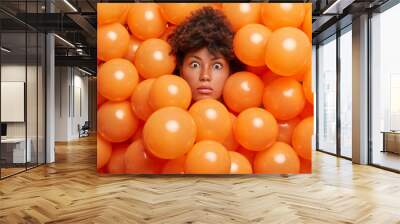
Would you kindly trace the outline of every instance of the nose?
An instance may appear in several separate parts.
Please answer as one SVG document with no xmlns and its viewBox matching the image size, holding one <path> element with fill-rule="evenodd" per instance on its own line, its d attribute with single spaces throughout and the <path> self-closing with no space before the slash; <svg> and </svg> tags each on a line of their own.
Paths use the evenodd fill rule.
<svg viewBox="0 0 400 224">
<path fill-rule="evenodd" d="M 201 71 L 199 78 L 200 81 L 211 81 L 211 77 L 210 73 L 207 68 L 202 68 Z"/>
</svg>

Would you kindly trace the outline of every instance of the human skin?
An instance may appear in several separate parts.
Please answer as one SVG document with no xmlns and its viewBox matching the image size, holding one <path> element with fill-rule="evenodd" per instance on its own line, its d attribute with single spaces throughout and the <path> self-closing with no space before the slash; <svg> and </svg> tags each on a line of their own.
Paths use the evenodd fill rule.
<svg viewBox="0 0 400 224">
<path fill-rule="evenodd" d="M 204 99 L 214 99 L 219 100 L 221 97 L 223 89 L 225 82 L 228 77 L 230 73 L 230 68 L 228 62 L 223 55 L 219 53 L 213 54 L 205 47 L 188 53 L 184 57 L 180 70 L 180 76 L 186 80 L 191 88 L 192 92 L 192 100 L 195 102 Z"/>
</svg>

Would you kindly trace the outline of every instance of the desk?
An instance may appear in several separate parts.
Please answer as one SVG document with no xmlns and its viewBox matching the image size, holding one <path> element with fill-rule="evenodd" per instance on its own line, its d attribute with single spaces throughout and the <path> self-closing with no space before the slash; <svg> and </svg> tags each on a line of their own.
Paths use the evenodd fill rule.
<svg viewBox="0 0 400 224">
<path fill-rule="evenodd" d="M 1 143 L 2 151 L 1 153 L 2 159 L 6 159 L 6 163 L 22 163 L 31 162 L 31 146 L 32 142 L 30 138 L 27 138 L 27 142 L 26 153 L 25 155 L 25 138 L 4 138 L 6 139 L 1 139 Z"/>
<path fill-rule="evenodd" d="M 383 133 L 383 151 L 381 152 L 390 152 L 400 154 L 400 132 L 398 131 L 385 131 L 380 133 Z"/>
</svg>

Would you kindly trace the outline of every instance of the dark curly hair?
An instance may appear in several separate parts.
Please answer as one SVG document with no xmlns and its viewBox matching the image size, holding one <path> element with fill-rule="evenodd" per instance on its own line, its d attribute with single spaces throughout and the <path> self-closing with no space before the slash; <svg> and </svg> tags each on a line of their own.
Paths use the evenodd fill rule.
<svg viewBox="0 0 400 224">
<path fill-rule="evenodd" d="M 233 32 L 230 24 L 222 12 L 211 7 L 204 7 L 192 13 L 192 15 L 179 25 L 175 29 L 168 37 L 168 41 L 172 48 L 171 54 L 175 55 L 177 60 L 177 69 L 179 69 L 183 63 L 183 59 L 187 53 L 206 47 L 210 53 L 215 55 L 219 53 L 224 56 L 229 63 L 231 73 L 238 71 L 243 67 L 237 59 L 233 51 L 233 40 L 234 32 Z"/>
</svg>

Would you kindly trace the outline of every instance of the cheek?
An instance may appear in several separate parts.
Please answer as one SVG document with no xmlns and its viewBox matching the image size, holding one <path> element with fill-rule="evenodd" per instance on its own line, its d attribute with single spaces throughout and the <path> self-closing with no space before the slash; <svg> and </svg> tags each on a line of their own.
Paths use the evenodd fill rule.
<svg viewBox="0 0 400 224">
<path fill-rule="evenodd" d="M 216 72 L 216 73 L 213 77 L 213 85 L 216 90 L 221 91 L 223 91 L 222 90 L 227 79 L 229 75 L 229 72 L 227 71 L 219 71 L 221 72 Z"/>
<path fill-rule="evenodd" d="M 190 87 L 192 87 L 192 89 L 196 86 L 198 81 L 198 77 L 199 75 L 195 71 L 187 69 L 183 69 L 182 72 L 181 77 L 186 80 Z"/>
</svg>

